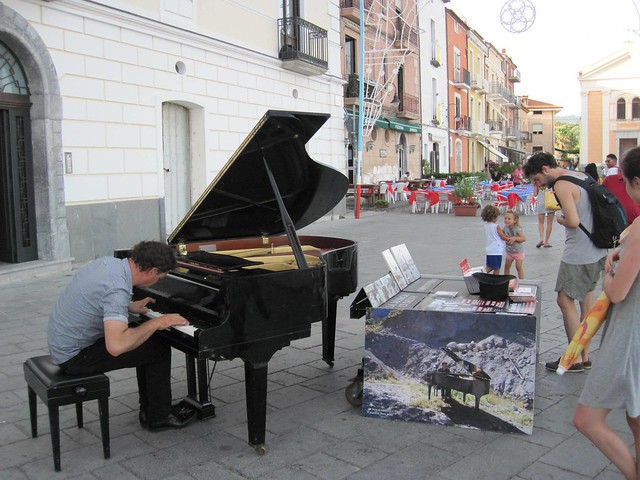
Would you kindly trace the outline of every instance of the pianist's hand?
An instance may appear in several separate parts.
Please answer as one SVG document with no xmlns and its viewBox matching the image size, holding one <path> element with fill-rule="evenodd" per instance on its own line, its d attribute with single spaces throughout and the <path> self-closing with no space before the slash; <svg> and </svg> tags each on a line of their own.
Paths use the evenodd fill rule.
<svg viewBox="0 0 640 480">
<path fill-rule="evenodd" d="M 148 312 L 147 304 L 152 303 L 156 300 L 150 297 L 143 298 L 145 299 L 130 302 L 128 308 L 129 312 L 136 314 L 143 314 Z"/>
<path fill-rule="evenodd" d="M 178 314 L 166 314 L 161 316 L 154 319 L 153 321 L 157 323 L 158 330 L 163 330 L 168 329 L 173 326 L 188 326 L 189 322 L 185 318 Z"/>
</svg>

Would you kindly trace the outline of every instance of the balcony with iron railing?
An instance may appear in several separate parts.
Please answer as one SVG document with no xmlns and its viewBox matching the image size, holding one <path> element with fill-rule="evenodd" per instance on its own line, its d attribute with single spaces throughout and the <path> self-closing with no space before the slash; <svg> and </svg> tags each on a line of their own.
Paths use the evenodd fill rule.
<svg viewBox="0 0 640 480">
<path fill-rule="evenodd" d="M 278 18 L 278 30 L 279 34 L 278 45 L 279 57 L 282 61 L 283 68 L 306 75 L 318 75 L 324 73 L 328 70 L 328 38 L 327 31 L 299 17 Z"/>
<path fill-rule="evenodd" d="M 470 80 L 470 72 L 465 69 L 454 68 L 453 73 L 453 84 L 460 88 L 470 88 L 471 81 Z"/>
<path fill-rule="evenodd" d="M 490 120 L 487 122 L 489 126 L 489 134 L 493 136 L 497 135 L 502 136 L 502 134 L 504 130 L 504 122 L 500 120 Z"/>
<path fill-rule="evenodd" d="M 453 120 L 453 130 L 457 133 L 465 134 L 469 134 L 471 130 L 471 120 L 469 116 L 456 116 Z"/>
<path fill-rule="evenodd" d="M 359 23 L 360 21 L 360 0 L 340 0 L 340 6 L 341 10 L 340 13 L 341 17 L 346 18 L 354 22 Z M 373 3 L 373 0 L 363 0 L 363 8 L 366 12 L 370 9 Z"/>
<path fill-rule="evenodd" d="M 516 68 L 516 69 L 511 70 L 511 71 L 508 76 L 508 79 L 513 82 L 519 82 L 521 81 L 521 77 L 519 69 Z"/>
<path fill-rule="evenodd" d="M 532 133 L 527 131 L 519 131 L 519 133 L 518 140 L 522 142 L 532 142 Z"/>
<path fill-rule="evenodd" d="M 481 138 L 489 136 L 489 126 L 486 122 L 479 120 L 474 120 L 472 124 L 471 136 Z"/>
<path fill-rule="evenodd" d="M 400 101 L 398 108 L 397 117 L 412 120 L 417 120 L 420 118 L 419 109 L 419 100 L 417 96 L 406 93 L 402 93 L 399 99 Z"/>
<path fill-rule="evenodd" d="M 508 89 L 499 83 L 491 83 L 490 88 L 488 94 L 489 98 L 498 104 L 505 106 L 515 106 L 517 103 L 517 97 Z"/>
</svg>

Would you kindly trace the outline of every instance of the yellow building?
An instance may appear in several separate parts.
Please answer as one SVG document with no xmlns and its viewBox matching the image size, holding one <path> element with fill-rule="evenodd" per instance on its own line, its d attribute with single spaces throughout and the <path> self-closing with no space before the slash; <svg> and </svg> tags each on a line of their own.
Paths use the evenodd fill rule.
<svg viewBox="0 0 640 480">
<path fill-rule="evenodd" d="M 528 125 L 532 135 L 532 145 L 531 149 L 532 153 L 540 151 L 548 152 L 554 154 L 555 140 L 556 115 L 562 110 L 562 106 L 555 105 L 536 100 L 523 96 L 521 98 L 523 105 L 528 111 Z"/>
</svg>

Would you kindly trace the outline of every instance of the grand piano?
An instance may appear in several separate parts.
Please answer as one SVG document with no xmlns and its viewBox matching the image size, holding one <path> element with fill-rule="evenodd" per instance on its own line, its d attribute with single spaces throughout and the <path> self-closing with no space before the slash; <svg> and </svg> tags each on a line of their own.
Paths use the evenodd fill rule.
<svg viewBox="0 0 640 480">
<path fill-rule="evenodd" d="M 431 396 L 431 389 L 440 390 L 443 398 L 447 399 L 451 399 L 451 390 L 457 390 L 463 394 L 463 402 L 466 401 L 466 395 L 471 393 L 475 398 L 475 411 L 479 410 L 481 397 L 489 393 L 491 377 L 483 370 L 472 363 L 461 358 L 454 352 L 447 347 L 440 348 L 450 357 L 454 360 L 456 365 L 465 369 L 468 373 L 451 372 L 449 368 L 443 369 L 439 369 L 431 374 L 429 380 L 429 399 Z"/>
<path fill-rule="evenodd" d="M 323 360 L 333 366 L 337 300 L 355 291 L 357 283 L 357 243 L 346 239 L 314 236 L 298 236 L 296 230 L 310 224 L 330 211 L 345 196 L 349 180 L 340 172 L 312 160 L 307 153 L 305 145 L 329 117 L 325 114 L 279 111 L 268 111 L 168 238 L 168 243 L 176 247 L 177 267 L 152 287 L 134 288 L 134 298 L 152 297 L 155 301 L 151 316 L 166 313 L 179 313 L 189 320 L 190 327 L 157 332 L 173 346 L 186 354 L 188 396 L 184 399 L 203 419 L 215 416 L 209 390 L 208 360 L 242 359 L 244 363 L 249 444 L 264 454 L 266 417 L 268 362 L 274 354 L 294 340 L 310 336 L 312 322 L 322 322 Z M 131 316 L 130 322 L 145 322 L 146 316 Z M 125 256 L 127 251 L 117 251 L 116 255 Z"/>
</svg>

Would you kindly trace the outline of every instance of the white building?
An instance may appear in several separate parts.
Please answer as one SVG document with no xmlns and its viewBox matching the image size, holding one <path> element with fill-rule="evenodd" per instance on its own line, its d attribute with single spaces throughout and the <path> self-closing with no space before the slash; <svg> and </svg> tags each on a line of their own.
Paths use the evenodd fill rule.
<svg viewBox="0 0 640 480">
<path fill-rule="evenodd" d="M 449 173 L 449 154 L 448 150 L 449 140 L 447 110 L 448 87 L 447 68 L 447 42 L 445 12 L 445 6 L 450 0 L 437 0 L 425 4 L 420 13 L 419 24 L 421 28 L 420 43 L 421 110 L 422 126 L 422 161 L 426 162 L 432 172 Z"/>
<path fill-rule="evenodd" d="M 2 139 L 11 145 L 9 158 L 1 158 L 18 173 L 12 176 L 4 164 L 0 180 L 18 190 L 18 196 L 0 199 L 0 215 L 11 227 L 3 234 L 0 261 L 13 263 L 34 260 L 90 259 L 147 239 L 164 239 L 268 109 L 330 113 L 331 118 L 308 145 L 311 158 L 345 172 L 339 18 L 339 1 L 283 0 L 279 2 L 204 0 L 98 0 L 90 2 L 75 0 L 1 0 L 0 11 L 0 78 L 12 80 L 0 85 L 0 113 L 11 122 L 10 135 Z"/>
</svg>

